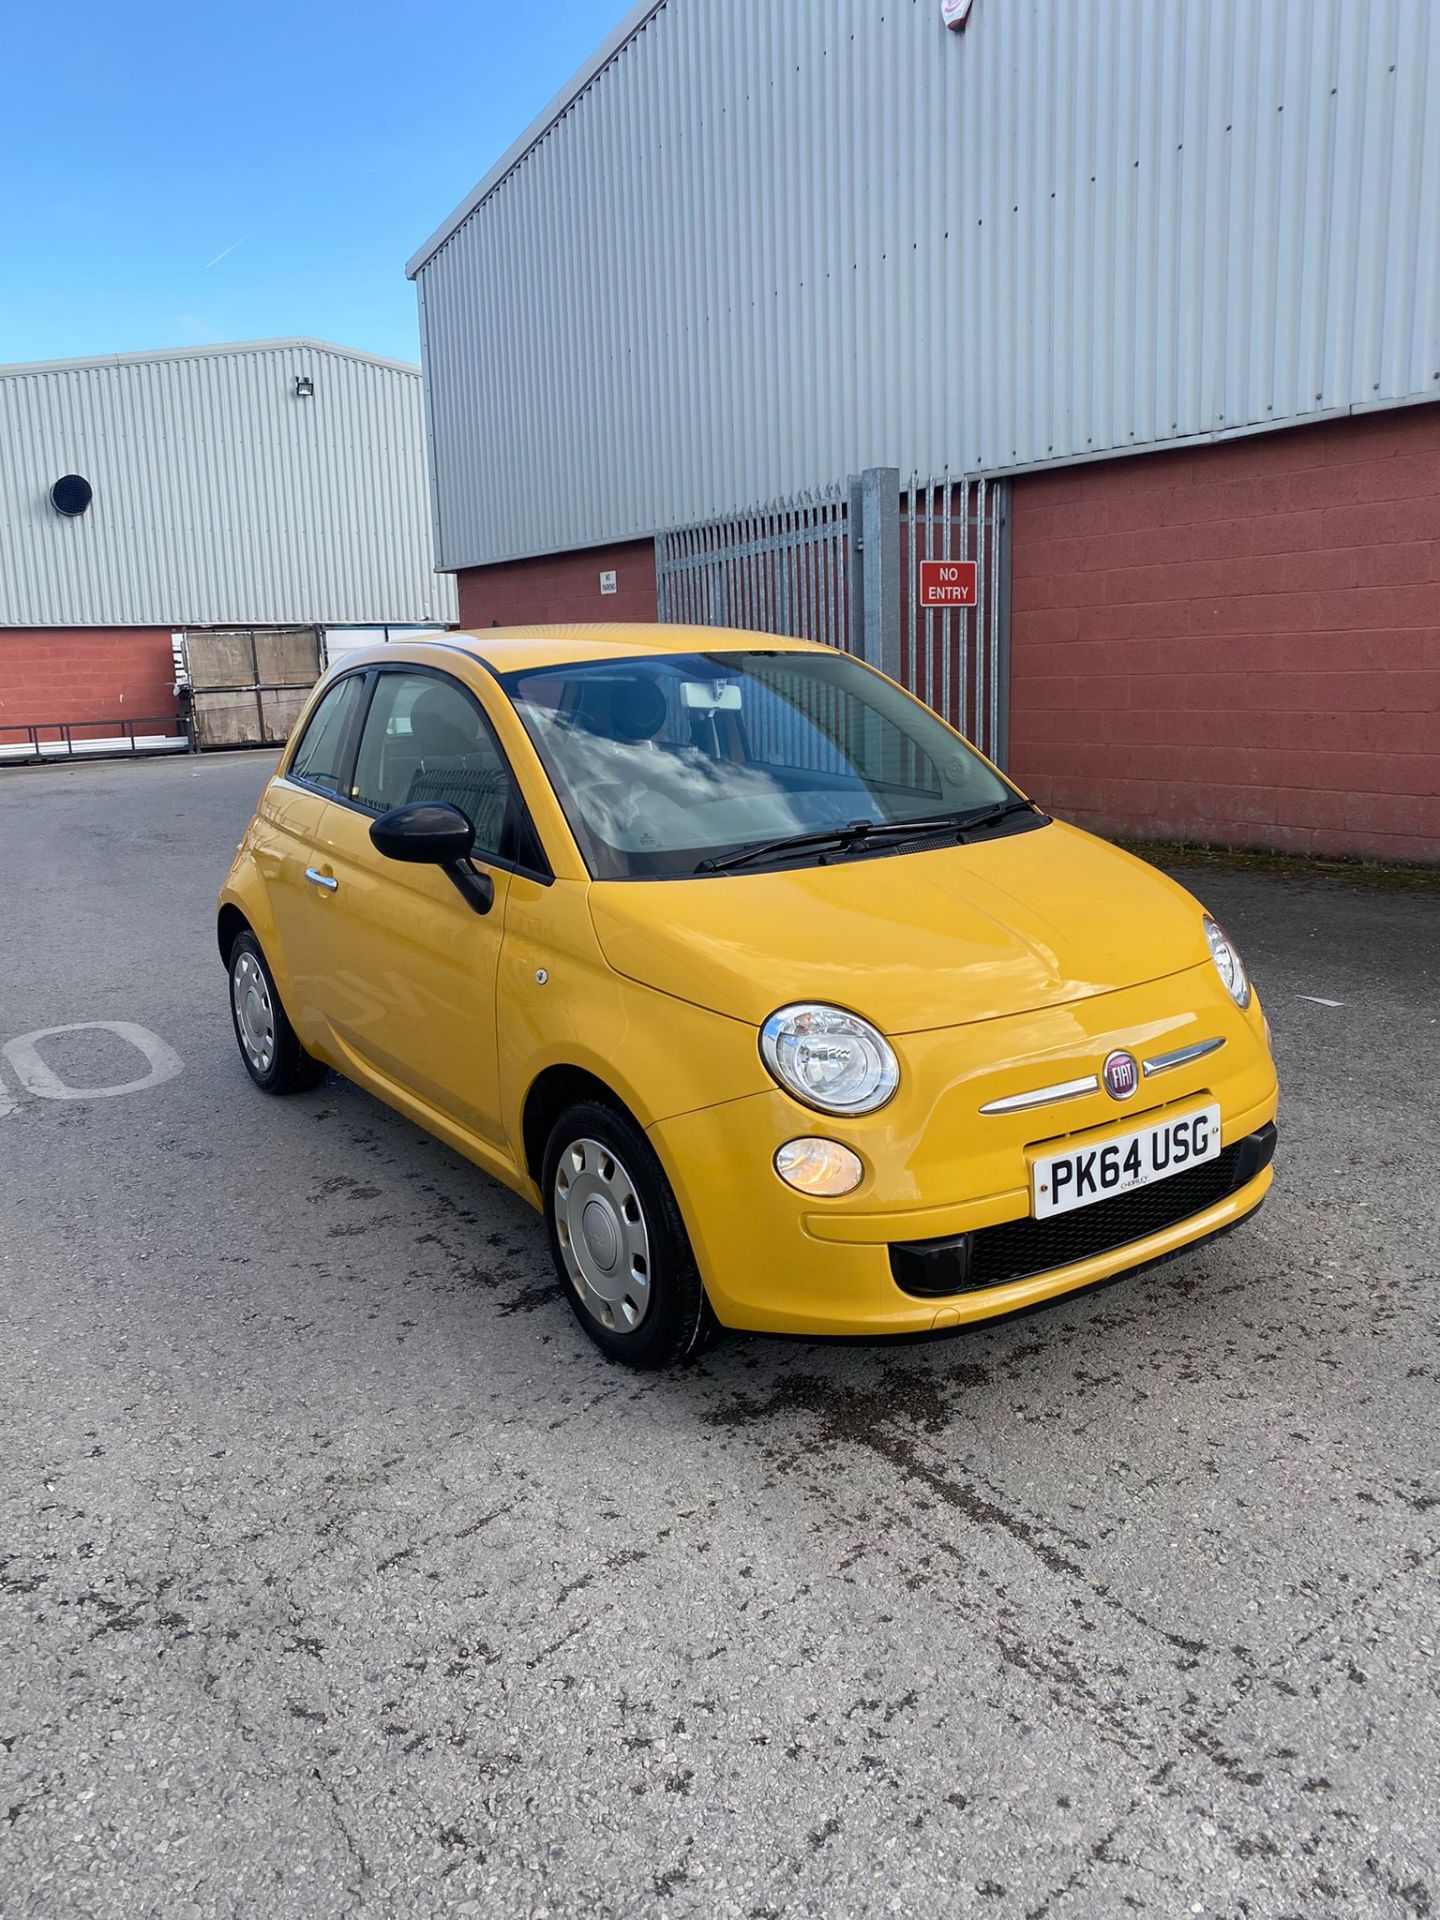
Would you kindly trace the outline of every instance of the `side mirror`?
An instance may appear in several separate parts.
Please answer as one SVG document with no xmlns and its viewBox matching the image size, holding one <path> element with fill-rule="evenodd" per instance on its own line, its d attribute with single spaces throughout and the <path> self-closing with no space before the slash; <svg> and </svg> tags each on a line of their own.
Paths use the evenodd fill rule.
<svg viewBox="0 0 1440 1920">
<path fill-rule="evenodd" d="M 429 802 L 414 802 L 396 807 L 373 821 L 369 835 L 376 849 L 387 858 L 409 863 L 446 865 L 469 857 L 474 843 L 474 828 L 460 809 L 452 805 Z"/>
<path fill-rule="evenodd" d="M 404 863 L 438 865 L 477 913 L 487 913 L 493 904 L 495 888 L 489 876 L 475 871 L 469 863 L 475 837 L 473 825 L 458 807 L 434 802 L 411 802 L 392 809 L 373 821 L 369 832 L 372 843 L 383 856 Z"/>
</svg>

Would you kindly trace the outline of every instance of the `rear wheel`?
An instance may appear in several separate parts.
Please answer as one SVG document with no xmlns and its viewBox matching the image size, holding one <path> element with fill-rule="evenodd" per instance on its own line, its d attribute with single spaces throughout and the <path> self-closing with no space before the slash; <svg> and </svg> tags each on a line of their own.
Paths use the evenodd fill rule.
<svg viewBox="0 0 1440 1920">
<path fill-rule="evenodd" d="M 303 1049 L 288 1019 L 264 955 L 253 933 L 248 929 L 238 934 L 230 951 L 229 970 L 232 1019 L 243 1063 L 255 1084 L 266 1092 L 283 1096 L 315 1087 L 323 1077 L 327 1068 Z"/>
<path fill-rule="evenodd" d="M 596 1100 L 570 1107 L 556 1122 L 546 1150 L 542 1180 L 552 1253 L 561 1283 L 584 1330 L 610 1357 L 638 1368 L 659 1369 L 683 1359 L 703 1346 L 714 1324 L 679 1209 L 660 1163 L 642 1132 L 621 1112 Z"/>
</svg>

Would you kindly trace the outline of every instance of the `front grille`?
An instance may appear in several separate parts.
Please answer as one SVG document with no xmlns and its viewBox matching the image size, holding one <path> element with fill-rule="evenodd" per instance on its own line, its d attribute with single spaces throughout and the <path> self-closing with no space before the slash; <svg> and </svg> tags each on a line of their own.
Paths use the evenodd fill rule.
<svg viewBox="0 0 1440 1920">
<path fill-rule="evenodd" d="M 891 1247 L 891 1268 L 897 1284 L 909 1293 L 931 1297 L 990 1288 L 1063 1268 L 1140 1241 L 1198 1214 L 1249 1182 L 1273 1157 L 1276 1134 L 1272 1124 L 1225 1149 L 1216 1159 L 1141 1188 L 1053 1218 L 1015 1220 L 949 1240 L 902 1244 Z"/>
<path fill-rule="evenodd" d="M 1152 1184 L 1075 1211 L 1042 1220 L 1021 1219 L 975 1233 L 969 1283 L 972 1289 L 990 1287 L 1070 1265 L 1146 1238 L 1205 1210 L 1233 1192 L 1240 1149 L 1238 1143 L 1208 1162 Z"/>
</svg>

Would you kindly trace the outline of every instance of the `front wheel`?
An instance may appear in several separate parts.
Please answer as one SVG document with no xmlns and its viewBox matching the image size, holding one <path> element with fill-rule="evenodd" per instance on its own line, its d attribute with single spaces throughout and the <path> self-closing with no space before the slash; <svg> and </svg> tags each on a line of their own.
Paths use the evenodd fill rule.
<svg viewBox="0 0 1440 1920">
<path fill-rule="evenodd" d="M 586 1101 L 563 1112 L 551 1132 L 542 1173 L 546 1217 L 557 1274 L 583 1328 L 609 1357 L 638 1368 L 659 1370 L 699 1350 L 714 1324 L 679 1209 L 660 1163 L 642 1132 L 622 1113 L 598 1101 Z"/>
<path fill-rule="evenodd" d="M 283 1095 L 314 1088 L 324 1076 L 326 1068 L 303 1049 L 287 1016 L 264 955 L 253 933 L 248 929 L 238 934 L 231 948 L 229 964 L 230 1002 L 235 1033 L 244 1065 L 255 1084 L 268 1093 Z"/>
</svg>

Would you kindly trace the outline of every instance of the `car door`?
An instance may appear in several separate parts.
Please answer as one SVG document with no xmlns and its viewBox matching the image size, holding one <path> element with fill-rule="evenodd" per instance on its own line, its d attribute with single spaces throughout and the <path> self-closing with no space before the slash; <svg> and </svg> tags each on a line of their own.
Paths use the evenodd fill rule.
<svg viewBox="0 0 1440 1920">
<path fill-rule="evenodd" d="M 267 884 L 267 896 L 277 935 L 270 958 L 281 980 L 287 1011 L 302 1041 L 323 1023 L 323 966 L 319 950 L 325 931 L 322 910 L 326 892 L 314 868 L 314 847 L 326 809 L 345 775 L 366 692 L 366 675 L 354 672 L 336 681 L 323 696 L 283 764 L 283 772 L 265 788 L 252 829 L 253 856 Z"/>
<path fill-rule="evenodd" d="M 383 1094 L 395 1089 L 492 1144 L 502 1143 L 496 1036 L 496 987 L 513 861 L 509 858 L 520 806 L 507 762 L 477 698 L 458 681 L 436 669 L 400 665 L 375 670 L 348 789 L 321 816 L 314 854 L 324 893 L 326 1022 L 337 1056 Z M 480 914 L 441 868 L 400 863 L 380 855 L 369 838 L 370 823 L 393 806 L 424 800 L 456 804 L 476 829 L 473 864 L 490 874 L 494 904 Z"/>
</svg>

